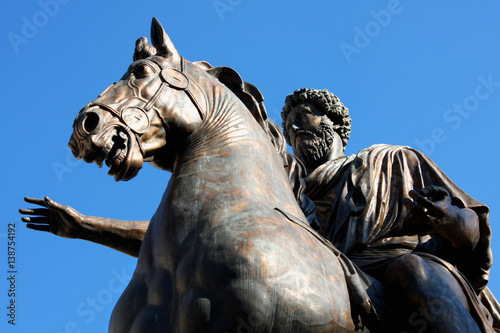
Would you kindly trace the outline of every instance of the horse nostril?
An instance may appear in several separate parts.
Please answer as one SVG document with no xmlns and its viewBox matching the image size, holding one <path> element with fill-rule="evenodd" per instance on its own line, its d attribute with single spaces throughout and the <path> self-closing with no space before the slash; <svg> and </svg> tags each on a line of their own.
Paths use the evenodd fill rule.
<svg viewBox="0 0 500 333">
<path fill-rule="evenodd" d="M 94 112 L 88 112 L 83 121 L 83 129 L 88 133 L 89 133 L 96 129 L 99 123 L 99 116 Z"/>
</svg>

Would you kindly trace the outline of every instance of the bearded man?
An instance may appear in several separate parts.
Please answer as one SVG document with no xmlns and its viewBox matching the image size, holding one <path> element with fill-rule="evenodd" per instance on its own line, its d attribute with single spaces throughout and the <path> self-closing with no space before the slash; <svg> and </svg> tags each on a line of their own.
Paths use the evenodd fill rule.
<svg viewBox="0 0 500 333">
<path fill-rule="evenodd" d="M 329 91 L 302 88 L 287 96 L 282 114 L 284 134 L 294 153 L 306 165 L 305 195 L 314 202 L 317 218 L 323 235 L 363 271 L 381 281 L 391 293 L 393 300 L 394 318 L 399 318 L 401 327 L 436 332 L 493 332 L 490 315 L 476 296 L 485 288 L 492 260 L 490 246 L 490 229 L 488 221 L 488 207 L 474 199 L 461 190 L 425 155 L 408 147 L 383 145 L 376 145 L 363 150 L 356 155 L 347 156 L 343 153 L 349 137 L 351 120 L 347 108 Z M 292 166 L 300 169 L 300 162 Z M 424 321 L 417 322 L 419 314 Z"/>
</svg>

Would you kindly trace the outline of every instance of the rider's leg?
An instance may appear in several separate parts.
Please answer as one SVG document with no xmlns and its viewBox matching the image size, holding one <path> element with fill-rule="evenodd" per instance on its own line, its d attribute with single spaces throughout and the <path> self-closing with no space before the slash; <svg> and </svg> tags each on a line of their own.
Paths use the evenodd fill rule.
<svg viewBox="0 0 500 333">
<path fill-rule="evenodd" d="M 480 332 L 478 327 L 468 311 L 467 300 L 463 291 L 455 279 L 447 269 L 438 263 L 428 261 L 417 255 L 411 254 L 405 254 L 394 260 L 387 268 L 384 280 L 385 284 L 389 286 L 399 304 L 409 309 L 408 323 L 412 326 L 412 322 L 419 325 L 419 332 Z"/>
</svg>

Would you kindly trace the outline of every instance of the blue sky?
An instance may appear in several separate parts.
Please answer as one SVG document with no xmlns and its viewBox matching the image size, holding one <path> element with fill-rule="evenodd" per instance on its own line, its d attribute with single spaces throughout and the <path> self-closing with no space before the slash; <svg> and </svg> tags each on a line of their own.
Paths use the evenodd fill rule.
<svg viewBox="0 0 500 333">
<path fill-rule="evenodd" d="M 2 95 L 4 120 L 1 124 L 2 146 L 2 228 L 0 232 L 1 271 L 0 288 L 0 332 L 104 332 L 114 305 L 135 267 L 135 259 L 101 246 L 83 241 L 63 239 L 50 234 L 25 229 L 17 209 L 29 206 L 22 202 L 24 196 L 42 197 L 46 195 L 85 214 L 129 220 L 148 220 L 155 211 L 170 175 L 147 165 L 132 181 L 115 183 L 106 170 L 74 159 L 67 146 L 73 120 L 78 111 L 123 74 L 131 62 L 135 39 L 149 35 L 151 17 L 158 17 L 181 54 L 190 61 L 205 60 L 216 66 L 230 66 L 261 89 L 270 116 L 281 124 L 280 113 L 286 95 L 301 87 L 325 88 L 335 93 L 349 109 L 353 120 L 353 129 L 346 153 L 351 154 L 376 143 L 409 145 L 425 152 L 464 190 L 490 207 L 494 257 L 500 255 L 499 198 L 500 52 L 500 3 L 496 1 L 356 1 L 355 5 L 347 1 L 261 1 L 239 0 L 198 1 L 115 1 L 40 0 L 42 1 L 3 1 L 1 28 Z M 16 223 L 16 327 L 7 324 L 6 309 L 9 303 L 7 273 L 7 228 L 9 223 Z M 500 295 L 500 266 L 493 265 L 490 287 L 496 295 Z"/>
</svg>

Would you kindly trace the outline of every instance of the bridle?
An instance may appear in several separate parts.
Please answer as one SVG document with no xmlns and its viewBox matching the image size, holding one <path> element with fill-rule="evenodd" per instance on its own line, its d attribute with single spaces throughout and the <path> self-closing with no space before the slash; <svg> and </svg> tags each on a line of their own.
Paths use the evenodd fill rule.
<svg viewBox="0 0 500 333">
<path fill-rule="evenodd" d="M 103 102 L 99 102 L 99 97 L 103 96 L 113 85 L 100 94 L 96 101 L 89 103 L 81 112 L 85 111 L 92 106 L 96 106 L 105 109 L 122 121 L 127 132 L 133 132 L 137 138 L 141 135 L 147 132 L 150 126 L 150 116 L 149 112 L 154 106 L 166 88 L 169 87 L 179 90 L 183 90 L 189 97 L 196 108 L 202 120 L 205 118 L 206 112 L 205 107 L 208 103 L 205 95 L 194 79 L 190 80 L 186 74 L 185 58 L 180 57 L 180 68 L 166 67 L 155 59 L 148 59 L 144 60 L 145 64 L 149 62 L 155 64 L 159 67 L 160 71 L 161 84 L 153 95 L 149 100 L 145 101 L 140 98 L 143 102 L 143 106 L 133 106 L 115 107 Z M 80 127 L 77 131 L 82 130 L 87 134 L 85 129 L 82 128 L 82 120 L 79 125 L 76 124 L 80 116 L 77 115 L 74 126 Z M 144 153 L 142 147 L 139 149 Z M 201 101 L 205 102 L 202 105 Z M 140 146 L 139 140 L 137 140 Z"/>
</svg>

